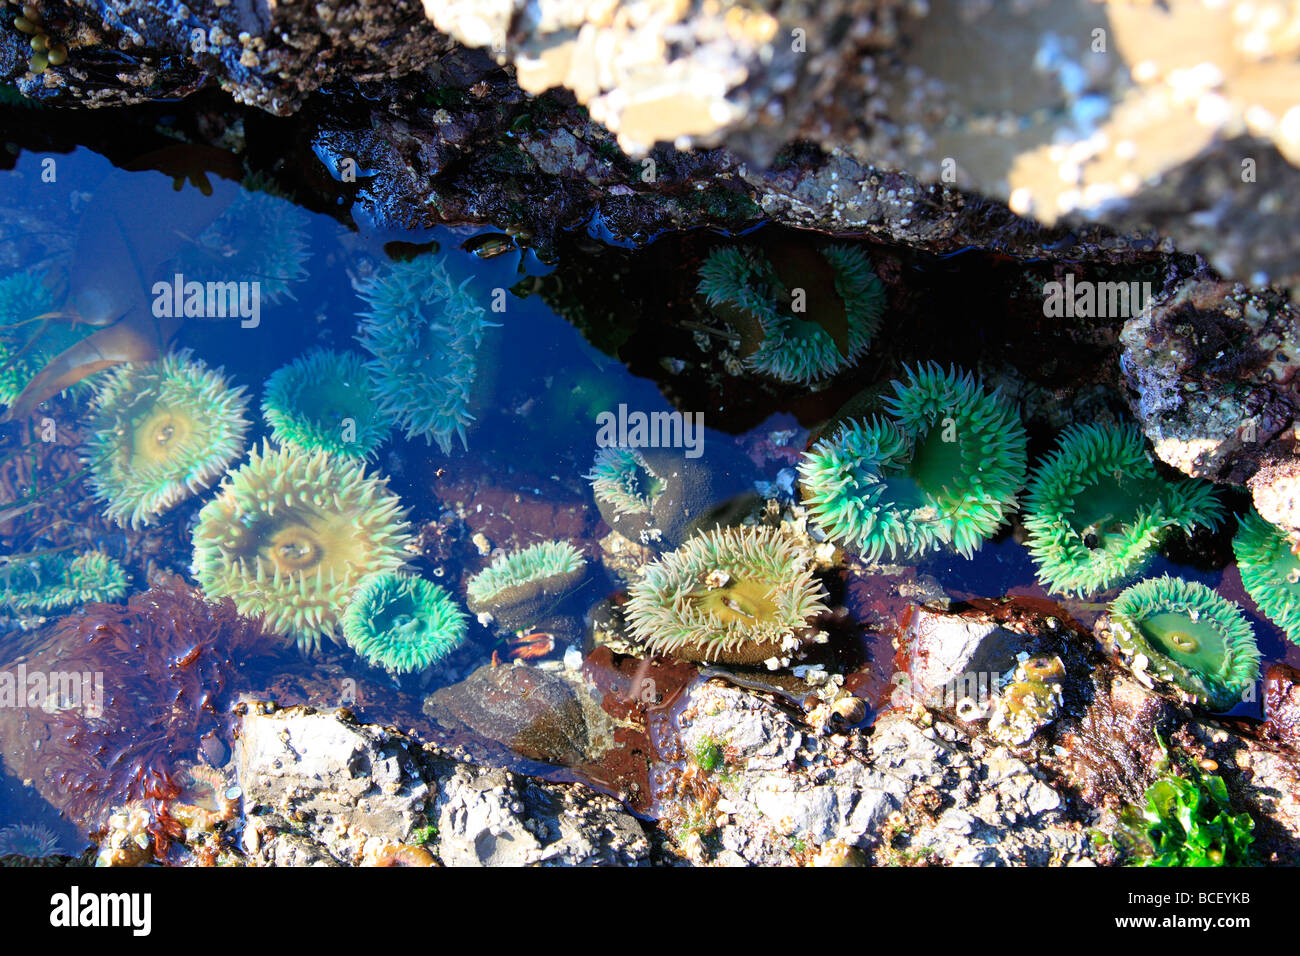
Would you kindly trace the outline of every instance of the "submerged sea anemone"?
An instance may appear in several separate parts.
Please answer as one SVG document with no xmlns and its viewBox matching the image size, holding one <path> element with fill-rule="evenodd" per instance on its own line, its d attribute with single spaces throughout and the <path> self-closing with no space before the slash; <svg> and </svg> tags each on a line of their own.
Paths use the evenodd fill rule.
<svg viewBox="0 0 1300 956">
<path fill-rule="evenodd" d="M 244 414 L 247 402 L 243 387 L 231 389 L 224 377 L 184 351 L 149 364 L 121 366 L 109 372 L 95 391 L 84 457 L 91 470 L 90 482 L 96 498 L 106 502 L 105 515 L 121 526 L 142 527 L 187 497 L 207 487 L 242 452 L 249 423 Z"/>
<path fill-rule="evenodd" d="M 1291 549 L 1286 533 L 1265 520 L 1253 509 L 1242 518 L 1233 545 L 1242 581 L 1247 592 L 1267 617 L 1285 631 L 1291 641 L 1300 645 L 1300 560 Z"/>
<path fill-rule="evenodd" d="M 367 574 L 396 571 L 405 564 L 405 546 L 410 539 L 401 502 L 388 491 L 385 480 L 365 474 L 363 464 L 321 452 L 307 453 L 288 445 L 275 450 L 267 444 L 250 452 L 248 462 L 226 477 L 216 496 L 201 509 L 194 533 L 193 574 L 210 598 L 231 597 L 241 614 L 260 617 L 269 632 L 292 636 L 304 652 L 317 650 L 321 636 L 335 637 L 335 626 L 354 588 Z"/>
<path fill-rule="evenodd" d="M 1258 664 L 1260 656 L 1250 624 L 1239 607 L 1202 584 L 1167 576 L 1145 580 L 1124 590 L 1110 605 L 1110 619 L 1106 630 L 1128 667 L 1177 686 L 1216 709 L 1225 710 L 1240 701 L 1259 676 Z"/>
<path fill-rule="evenodd" d="M 367 458 L 385 438 L 391 426 L 379 413 L 369 373 L 360 356 L 353 352 L 341 353 L 321 348 L 315 348 L 274 372 L 265 383 L 262 411 L 276 441 L 297 446 L 306 451 L 321 450 L 359 458 Z"/>
<path fill-rule="evenodd" d="M 466 617 L 445 589 L 422 578 L 390 572 L 370 575 L 361 581 L 341 619 L 345 642 L 369 662 L 400 674 L 422 670 L 443 659 L 463 643 L 466 633 Z"/>
<path fill-rule="evenodd" d="M 0 280 L 0 407 L 6 407 L 12 403 L 32 379 L 58 354 L 92 332 L 90 326 L 77 326 L 62 322 L 52 322 L 45 327 L 40 317 L 55 310 L 57 304 L 42 272 L 19 272 Z"/>
<path fill-rule="evenodd" d="M 947 371 L 933 363 L 906 370 L 907 382 L 894 382 L 896 396 L 883 400 L 891 419 L 874 418 L 848 423 L 805 453 L 798 467 L 804 500 L 812 517 L 829 538 L 857 548 L 872 562 L 884 555 L 911 557 L 948 545 L 967 557 L 995 532 L 1013 507 L 1024 480 L 1027 460 L 1026 433 L 1015 410 L 998 393 L 987 393 L 969 372 Z"/>
<path fill-rule="evenodd" d="M 264 301 L 274 302 L 293 297 L 289 287 L 307 277 L 305 263 L 309 256 L 308 219 L 305 213 L 290 201 L 267 190 L 266 184 L 255 179 L 247 182 L 244 189 L 230 207 L 198 236 L 197 242 L 177 259 L 175 267 L 188 281 L 257 282 Z"/>
<path fill-rule="evenodd" d="M 16 612 L 32 611 L 42 613 L 90 602 L 113 601 L 125 595 L 128 581 L 125 571 L 117 561 L 100 551 L 94 550 L 77 555 L 69 561 L 61 551 L 36 554 L 25 560 L 11 558 L 3 572 L 4 586 L 0 590 L 0 601 Z"/>
<path fill-rule="evenodd" d="M 475 418 L 470 412 L 471 389 L 480 373 L 478 352 L 486 330 L 496 325 L 485 320 L 485 310 L 465 289 L 466 283 L 456 286 L 439 258 L 427 255 L 413 261 L 394 263 L 358 285 L 358 291 L 369 307 L 357 329 L 358 342 L 374 357 L 367 365 L 373 376 L 375 392 L 383 415 L 399 423 L 408 437 L 423 436 L 427 442 L 436 441 L 444 454 L 450 453 L 453 436 L 467 448 L 466 429 Z"/>
<path fill-rule="evenodd" d="M 589 473 L 582 477 L 590 482 L 597 501 L 606 503 L 619 515 L 649 515 L 653 505 L 664 489 L 664 479 L 654 473 L 640 452 L 636 448 L 607 447 L 598 449 Z"/>
<path fill-rule="evenodd" d="M 1144 438 L 1136 426 L 1076 425 L 1063 432 L 1055 450 L 1036 468 L 1026 494 L 1024 524 L 1029 534 L 1027 545 L 1038 567 L 1038 579 L 1053 592 L 1076 592 L 1088 596 L 1137 575 L 1170 528 L 1177 527 L 1189 532 L 1199 525 L 1215 529 L 1224 514 L 1210 484 L 1194 479 L 1167 482 L 1157 472 L 1146 450 Z"/>
<path fill-rule="evenodd" d="M 745 361 L 751 368 L 785 383 L 808 385 L 826 378 L 854 363 L 867 349 L 879 325 L 884 306 L 884 291 L 863 251 L 847 245 L 829 245 L 819 253 L 831 270 L 833 289 L 843 308 L 843 321 L 846 325 L 847 352 L 839 345 L 821 322 L 797 307 L 794 292 L 796 280 L 783 279 L 774 263 L 759 249 L 747 247 L 723 247 L 714 250 L 700 267 L 698 290 L 712 308 L 730 308 L 750 316 L 761 325 L 762 340 Z M 810 276 L 803 297 L 827 294 Z"/>
<path fill-rule="evenodd" d="M 715 530 L 696 536 L 645 569 L 643 579 L 631 588 L 625 613 L 633 636 L 649 651 L 688 660 L 756 664 L 773 659 L 784 660 L 808 638 L 816 618 L 827 609 L 824 590 L 814 578 L 807 555 L 776 529 L 744 527 Z"/>
<path fill-rule="evenodd" d="M 580 582 L 584 574 L 586 562 L 580 551 L 568 542 L 544 541 L 515 552 L 500 555 L 486 568 L 474 575 L 467 584 L 467 602 L 470 610 L 476 614 L 489 613 L 502 628 L 521 628 L 537 625 L 562 602 L 566 594 Z"/>
<path fill-rule="evenodd" d="M 20 824 L 0 828 L 0 856 L 15 855 L 35 859 L 55 854 L 60 850 L 59 840 L 54 833 L 45 826 Z"/>
</svg>

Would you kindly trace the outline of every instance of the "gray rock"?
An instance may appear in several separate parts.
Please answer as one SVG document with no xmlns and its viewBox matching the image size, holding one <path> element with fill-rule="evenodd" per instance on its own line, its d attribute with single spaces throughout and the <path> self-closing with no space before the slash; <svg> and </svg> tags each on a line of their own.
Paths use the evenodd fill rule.
<svg viewBox="0 0 1300 956">
<path fill-rule="evenodd" d="M 635 865 L 647 860 L 650 846 L 638 822 L 616 801 L 579 784 L 557 784 L 464 763 L 388 728 L 359 724 L 345 716 L 297 708 L 282 710 L 250 704 L 241 723 L 236 761 L 237 774 L 245 796 L 245 850 L 253 862 L 268 865 L 354 865 L 378 847 L 420 843 L 432 823 L 438 839 L 426 845 L 448 866 L 534 865 Z"/>
<path fill-rule="evenodd" d="M 1015 667 L 1017 652 L 1027 649 L 1026 639 L 984 618 L 964 617 L 918 608 L 913 614 L 911 624 L 904 638 L 912 696 L 931 706 L 950 706 L 965 696 L 987 695 L 997 675 Z"/>
</svg>

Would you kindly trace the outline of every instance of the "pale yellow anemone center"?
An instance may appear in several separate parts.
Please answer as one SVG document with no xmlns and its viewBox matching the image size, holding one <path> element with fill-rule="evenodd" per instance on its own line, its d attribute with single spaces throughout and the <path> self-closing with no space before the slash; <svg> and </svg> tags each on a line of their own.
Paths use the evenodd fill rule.
<svg viewBox="0 0 1300 956">
<path fill-rule="evenodd" d="M 169 462 L 185 444 L 194 432 L 194 421 L 189 415 L 183 414 L 161 405 L 153 405 L 148 413 L 132 426 L 130 438 L 130 453 L 132 459 L 152 464 Z"/>
</svg>

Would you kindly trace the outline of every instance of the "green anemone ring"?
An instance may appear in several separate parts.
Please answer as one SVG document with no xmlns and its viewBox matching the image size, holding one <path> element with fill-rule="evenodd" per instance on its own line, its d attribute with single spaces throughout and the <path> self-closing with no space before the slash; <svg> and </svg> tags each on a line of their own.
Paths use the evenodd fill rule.
<svg viewBox="0 0 1300 956">
<path fill-rule="evenodd" d="M 1259 677 L 1259 652 L 1250 624 L 1239 607 L 1202 584 L 1166 576 L 1139 582 L 1120 593 L 1110 605 L 1109 633 L 1129 666 L 1136 666 L 1140 657 L 1145 659 L 1145 671 L 1152 676 L 1178 687 L 1216 709 L 1228 709 L 1238 702 Z"/>
</svg>

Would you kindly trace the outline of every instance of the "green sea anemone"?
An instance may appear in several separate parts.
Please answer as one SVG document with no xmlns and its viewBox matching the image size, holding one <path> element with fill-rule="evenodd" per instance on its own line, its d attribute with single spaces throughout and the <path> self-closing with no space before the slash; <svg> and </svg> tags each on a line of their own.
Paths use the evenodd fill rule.
<svg viewBox="0 0 1300 956">
<path fill-rule="evenodd" d="M 247 402 L 243 387 L 231 388 L 219 370 L 214 371 L 185 351 L 145 365 L 122 365 L 110 371 L 95 390 L 84 457 L 91 470 L 90 483 L 96 497 L 106 503 L 105 515 L 121 526 L 142 527 L 181 501 L 211 484 L 242 451 L 249 422 L 244 416 Z"/>
<path fill-rule="evenodd" d="M 274 303 L 292 297 L 291 286 L 307 277 L 305 264 L 309 256 L 308 216 L 292 202 L 268 190 L 268 185 L 257 179 L 251 179 L 231 206 L 199 235 L 196 243 L 176 260 L 175 267 L 188 281 L 257 282 L 262 301 Z"/>
<path fill-rule="evenodd" d="M 464 642 L 466 634 L 466 617 L 445 589 L 422 578 L 389 572 L 369 575 L 360 582 L 342 618 L 342 630 L 345 642 L 369 662 L 399 674 L 423 670 L 446 657 Z"/>
<path fill-rule="evenodd" d="M 880 322 L 884 306 L 884 290 L 864 253 L 855 247 L 833 244 L 820 250 L 818 266 L 829 267 L 830 282 L 812 274 L 800 278 L 796 267 L 785 268 L 756 247 L 723 247 L 714 250 L 700 267 L 698 289 L 712 309 L 737 311 L 759 322 L 762 336 L 757 348 L 745 359 L 748 367 L 785 383 L 807 385 L 822 380 L 853 364 L 867 350 Z M 837 303 L 827 311 L 844 310 L 838 320 L 846 329 L 844 348 L 826 329 L 835 320 L 806 310 L 806 300 L 815 295 L 825 309 L 826 285 L 833 286 Z"/>
<path fill-rule="evenodd" d="M 718 529 L 695 536 L 678 549 L 645 567 L 643 579 L 631 588 L 625 612 L 632 636 L 648 651 L 694 661 L 721 661 L 737 664 L 758 664 L 774 659 L 785 662 L 812 634 L 816 618 L 826 610 L 826 593 L 814 577 L 808 555 L 775 528 L 742 527 Z"/>
<path fill-rule="evenodd" d="M 380 414 L 374 397 L 370 374 L 359 355 L 353 352 L 341 353 L 316 347 L 275 372 L 266 381 L 262 409 L 276 442 L 296 445 L 307 451 L 321 450 L 359 458 L 367 458 L 385 438 L 391 426 Z"/>
<path fill-rule="evenodd" d="M 1110 618 L 1106 630 L 1125 663 L 1135 671 L 1177 686 L 1214 709 L 1227 710 L 1240 700 L 1258 678 L 1259 653 L 1250 624 L 1239 607 L 1202 584 L 1166 576 L 1137 583 L 1120 593 L 1110 606 Z"/>
<path fill-rule="evenodd" d="M 100 551 L 92 549 L 68 560 L 64 552 L 45 552 L 8 558 L 0 574 L 3 578 L 0 600 L 13 611 L 44 613 L 87 603 L 116 601 L 126 594 L 128 580 L 125 571 L 116 560 Z"/>
<path fill-rule="evenodd" d="M 654 473 L 640 452 L 636 448 L 607 447 L 598 449 L 593 462 L 591 471 L 583 477 L 591 483 L 595 498 L 609 505 L 618 515 L 649 515 L 654 503 L 664 489 L 664 479 Z"/>
<path fill-rule="evenodd" d="M 850 422 L 806 452 L 798 468 L 804 500 L 813 519 L 829 538 L 857 548 L 872 562 L 884 555 L 913 557 L 948 545 L 967 557 L 993 534 L 1013 508 L 1027 469 L 1026 433 L 1015 410 L 995 392 L 988 394 L 969 372 L 947 371 L 933 363 L 906 370 L 907 382 L 894 382 L 895 396 L 883 401 L 891 419 L 874 418 Z"/>
<path fill-rule="evenodd" d="M 19 272 L 0 280 L 0 406 L 9 406 L 26 386 L 54 357 L 92 332 L 92 327 L 55 321 L 43 326 L 42 316 L 56 310 L 57 303 L 43 272 Z"/>
<path fill-rule="evenodd" d="M 1241 578 L 1247 592 L 1267 617 L 1284 630 L 1291 641 L 1300 645 L 1300 560 L 1292 550 L 1285 532 L 1268 522 L 1253 509 L 1242 518 L 1233 545 Z"/>
<path fill-rule="evenodd" d="M 611 446 L 597 449 L 590 472 L 584 476 L 590 482 L 598 510 L 607 524 L 625 538 L 657 550 L 676 548 L 694 532 L 736 522 L 758 502 L 746 478 L 749 463 L 721 448 L 709 454 L 707 467 L 678 448 L 636 448 Z"/>
<path fill-rule="evenodd" d="M 15 855 L 31 859 L 37 859 L 57 853 L 60 848 L 58 839 L 54 833 L 45 826 L 21 824 L 0 828 L 0 856 Z"/>
<path fill-rule="evenodd" d="M 455 286 L 439 258 L 427 255 L 414 260 L 392 264 L 358 285 L 358 291 L 370 308 L 356 329 L 358 341 L 374 358 L 368 363 L 382 414 L 405 429 L 407 437 L 422 436 L 429 442 L 436 441 L 444 454 L 449 454 L 454 436 L 467 448 L 466 430 L 475 417 L 470 413 L 471 391 L 480 372 L 478 352 L 486 330 L 496 325 L 485 320 L 485 311 L 465 289 L 466 283 Z"/>
<path fill-rule="evenodd" d="M 193 537 L 192 572 L 209 598 L 231 597 L 241 614 L 260 618 L 268 631 L 293 637 L 304 652 L 317 650 L 322 635 L 338 641 L 335 627 L 352 591 L 368 574 L 397 571 L 405 564 L 405 547 L 410 540 L 402 506 L 381 478 L 365 475 L 364 464 L 320 451 L 309 453 L 288 445 L 275 449 L 265 442 L 261 451 L 251 450 L 248 462 L 227 476 L 215 497 L 201 508 Z"/>
<path fill-rule="evenodd" d="M 564 598 L 581 580 L 585 572 L 586 562 L 580 551 L 567 542 L 544 541 L 514 552 L 500 555 L 489 566 L 472 577 L 467 584 L 467 604 L 474 614 L 491 614 L 496 623 L 505 629 L 535 627 L 557 608 Z"/>
<path fill-rule="evenodd" d="M 1134 425 L 1075 425 L 1061 434 L 1056 448 L 1039 466 L 1031 478 L 1025 500 L 1024 524 L 1028 532 L 1027 545 L 1038 567 L 1038 578 L 1051 592 L 1093 594 L 1138 575 L 1171 527 L 1189 532 L 1198 526 L 1217 527 L 1224 513 L 1209 483 L 1193 479 L 1168 482 L 1159 475 L 1146 450 L 1142 434 Z"/>
</svg>

